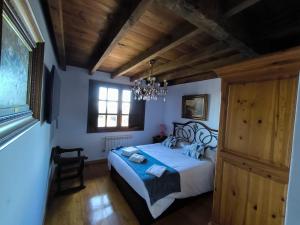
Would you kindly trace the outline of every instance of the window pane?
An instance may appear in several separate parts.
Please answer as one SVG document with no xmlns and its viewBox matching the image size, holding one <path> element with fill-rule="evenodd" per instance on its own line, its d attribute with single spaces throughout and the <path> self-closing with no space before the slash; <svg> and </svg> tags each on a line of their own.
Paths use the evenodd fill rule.
<svg viewBox="0 0 300 225">
<path fill-rule="evenodd" d="M 105 127 L 106 121 L 105 115 L 99 115 L 98 118 L 98 127 Z"/>
<path fill-rule="evenodd" d="M 107 88 L 103 87 L 100 87 L 99 90 L 99 99 L 102 100 L 106 100 L 107 98 Z"/>
<path fill-rule="evenodd" d="M 129 114 L 130 108 L 130 103 L 122 103 L 122 114 Z"/>
<path fill-rule="evenodd" d="M 118 92 L 119 94 L 118 89 L 112 88 L 108 88 L 108 94 L 107 99 L 110 100 L 114 101 L 118 101 Z"/>
<path fill-rule="evenodd" d="M 131 91 L 129 90 L 123 90 L 122 97 L 122 101 L 126 102 L 130 102 L 131 98 Z"/>
<path fill-rule="evenodd" d="M 106 101 L 99 101 L 98 106 L 98 113 L 106 113 Z"/>
<path fill-rule="evenodd" d="M 107 127 L 116 127 L 117 125 L 117 115 L 107 115 Z"/>
<path fill-rule="evenodd" d="M 107 102 L 107 113 L 116 114 L 117 114 L 118 110 L 118 103 L 116 102 Z"/>
<path fill-rule="evenodd" d="M 129 119 L 129 116 L 127 115 L 122 115 L 122 119 L 121 126 L 124 127 L 128 127 L 129 121 L 128 123 Z"/>
</svg>

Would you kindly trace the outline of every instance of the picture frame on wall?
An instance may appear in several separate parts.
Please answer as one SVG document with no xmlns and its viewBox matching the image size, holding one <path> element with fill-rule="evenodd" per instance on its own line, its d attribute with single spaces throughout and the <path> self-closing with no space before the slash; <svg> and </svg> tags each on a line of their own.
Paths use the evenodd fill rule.
<svg viewBox="0 0 300 225">
<path fill-rule="evenodd" d="M 202 94 L 200 95 L 190 95 L 182 96 L 182 118 L 192 119 L 197 120 L 201 120 L 206 121 L 208 117 L 208 95 L 206 94 Z"/>
<path fill-rule="evenodd" d="M 36 23 L 34 23 L 33 14 L 23 14 L 20 12 L 31 12 L 29 2 L 0 0 L 1 17 L 0 28 L 0 118 L 0 150 L 4 148 L 6 144 L 38 121 L 40 120 L 41 112 L 41 100 L 43 71 L 44 49 L 44 41 Z M 33 23 L 25 23 L 30 18 Z"/>
</svg>

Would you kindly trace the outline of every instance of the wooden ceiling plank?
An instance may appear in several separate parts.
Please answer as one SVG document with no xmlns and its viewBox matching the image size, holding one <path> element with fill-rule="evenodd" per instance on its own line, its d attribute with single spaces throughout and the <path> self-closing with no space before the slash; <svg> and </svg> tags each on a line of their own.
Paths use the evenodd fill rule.
<svg viewBox="0 0 300 225">
<path fill-rule="evenodd" d="M 212 19 L 207 17 L 206 13 L 202 12 L 199 8 L 192 4 L 191 1 L 183 0 L 156 0 L 156 3 L 161 5 L 167 8 L 188 21 L 199 28 L 204 30 L 208 34 L 215 38 L 217 40 L 226 42 L 232 48 L 238 50 L 242 54 L 246 56 L 252 57 L 257 56 L 256 52 L 241 41 L 236 38 L 230 33 L 225 30 L 217 21 L 217 17 Z M 199 5 L 202 2 L 198 1 Z M 207 9 L 208 12 L 211 9 Z"/>
<path fill-rule="evenodd" d="M 205 48 L 194 51 L 189 54 L 184 55 L 170 62 L 153 68 L 152 74 L 155 75 L 160 74 L 177 69 L 181 67 L 187 66 L 205 59 L 207 59 L 216 55 L 218 55 L 230 52 L 233 50 L 227 47 L 229 46 L 223 43 L 219 42 L 211 45 Z M 135 76 L 135 79 L 138 79 L 147 77 L 148 75 L 147 71 L 138 76 Z"/>
<path fill-rule="evenodd" d="M 202 81 L 212 79 L 218 78 L 217 74 L 212 71 L 207 72 L 203 73 L 202 73 L 187 77 L 176 79 L 169 82 L 168 83 L 169 86 L 181 84 L 193 82 Z"/>
<path fill-rule="evenodd" d="M 176 28 L 172 33 L 159 41 L 158 43 L 146 50 L 129 62 L 117 69 L 112 75 L 113 78 L 120 76 L 141 65 L 142 64 L 144 64 L 154 58 L 183 43 L 202 32 L 198 29 L 196 29 L 188 23 L 184 26 L 180 25 L 180 29 Z"/>
<path fill-rule="evenodd" d="M 63 13 L 62 4 L 61 0 L 48 0 L 48 5 L 49 13 L 51 18 L 52 26 L 54 31 L 54 35 L 56 44 L 56 48 L 58 56 L 59 65 L 61 69 L 66 70 L 66 56 L 65 47 L 64 32 L 63 17 Z"/>
<path fill-rule="evenodd" d="M 195 75 L 196 74 L 208 72 L 223 66 L 228 65 L 239 62 L 244 59 L 240 54 L 236 54 L 225 58 L 221 58 L 214 61 L 211 61 L 206 63 L 180 70 L 165 74 L 157 77 L 159 81 L 168 80 L 172 80 L 186 77 Z"/>
<path fill-rule="evenodd" d="M 135 8 L 132 13 L 129 17 L 125 22 L 121 19 L 121 23 L 119 23 L 119 26 L 115 26 L 114 29 L 111 29 L 112 33 L 107 35 L 108 36 L 107 40 L 103 42 L 105 46 L 100 46 L 99 52 L 98 59 L 96 63 L 92 68 L 90 72 L 92 74 L 97 70 L 104 61 L 106 57 L 107 57 L 122 38 L 127 31 L 136 23 L 143 14 L 147 8 L 152 2 L 154 0 L 141 0 Z M 119 20 L 119 18 L 116 19 Z"/>
<path fill-rule="evenodd" d="M 226 12 L 224 16 L 227 18 L 231 17 L 235 15 L 252 6 L 261 1 L 262 0 L 245 0 L 243 1 L 239 4 L 235 6 Z"/>
</svg>

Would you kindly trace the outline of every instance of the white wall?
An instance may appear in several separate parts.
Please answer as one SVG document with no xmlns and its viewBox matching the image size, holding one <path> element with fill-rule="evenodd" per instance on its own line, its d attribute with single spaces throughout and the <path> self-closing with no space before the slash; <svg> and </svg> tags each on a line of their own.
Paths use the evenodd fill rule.
<svg viewBox="0 0 300 225">
<path fill-rule="evenodd" d="M 85 153 L 89 158 L 89 160 L 96 160 L 101 158 L 105 158 L 107 153 L 103 152 L 105 148 L 104 136 L 131 135 L 132 139 L 130 144 L 134 145 L 143 144 L 147 144 L 152 142 L 152 136 L 159 134 L 159 124 L 164 123 L 168 126 L 168 133 L 172 133 L 172 122 L 185 122 L 189 120 L 181 118 L 181 99 L 183 95 L 194 94 L 209 94 L 209 112 L 208 121 L 204 122 L 209 126 L 218 129 L 220 105 L 220 79 L 190 83 L 182 85 L 170 86 L 166 102 L 163 102 L 161 99 L 157 101 L 150 101 L 146 103 L 145 127 L 144 131 L 99 133 L 87 133 L 88 96 L 89 80 L 92 79 L 125 84 L 129 84 L 129 79 L 125 77 L 111 80 L 109 74 L 98 72 L 92 76 L 88 75 L 88 71 L 84 69 L 75 67 L 68 66 L 66 72 L 60 72 L 61 86 L 61 91 L 59 117 L 56 132 L 55 131 L 57 144 L 63 147 L 81 147 L 85 149 Z"/>
<path fill-rule="evenodd" d="M 107 136 L 123 135 L 124 134 L 132 136 L 131 144 L 134 145 L 152 143 L 152 136 L 153 136 L 159 133 L 159 125 L 163 120 L 163 104 L 162 100 L 147 102 L 146 105 L 145 124 L 144 131 L 124 132 L 98 133 L 87 133 L 88 96 L 89 82 L 90 79 L 127 84 L 129 84 L 129 79 L 125 77 L 111 80 L 109 74 L 97 72 L 92 76 L 88 75 L 88 71 L 81 68 L 67 66 L 67 72 L 60 72 L 61 84 L 61 93 L 58 126 L 56 133 L 57 144 L 63 147 L 82 147 L 85 149 L 85 153 L 89 158 L 89 160 L 95 160 L 106 157 L 106 153 L 102 151 L 105 149 L 104 142 L 104 137 Z"/>
<path fill-rule="evenodd" d="M 52 131 L 50 125 L 37 123 L 36 125 L 26 132 L 13 142 L 0 151 L 0 225 L 41 225 L 43 221 L 48 185 L 49 163 L 51 144 Z M 47 31 L 40 5 L 38 0 L 29 0 L 31 6 L 39 24 L 46 42 L 45 49 L 45 63 L 50 69 L 52 64 L 56 64 L 53 51 Z"/>
<path fill-rule="evenodd" d="M 190 83 L 177 85 L 169 87 L 166 102 L 164 108 L 165 109 L 164 114 L 164 122 L 168 127 L 168 133 L 172 133 L 172 122 L 186 122 L 191 119 L 185 119 L 181 118 L 182 102 L 182 96 L 186 95 L 203 94 L 209 94 L 208 103 L 208 120 L 203 122 L 210 127 L 215 129 L 219 129 L 219 118 L 221 99 L 221 79 L 213 79 L 211 80 L 202 81 Z"/>
<path fill-rule="evenodd" d="M 300 218 L 300 137 L 300 83 L 299 81 L 298 88 L 298 96 L 296 112 L 295 124 L 294 137 L 293 150 L 291 159 L 290 172 L 289 184 L 288 195 L 287 205 L 286 220 L 286 225 L 293 225 L 300 224 L 299 220 Z"/>
</svg>

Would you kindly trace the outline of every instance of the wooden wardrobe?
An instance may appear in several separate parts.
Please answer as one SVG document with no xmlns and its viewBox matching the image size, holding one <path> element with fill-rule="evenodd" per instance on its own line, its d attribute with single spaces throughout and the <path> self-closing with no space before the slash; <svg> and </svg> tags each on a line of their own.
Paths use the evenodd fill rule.
<svg viewBox="0 0 300 225">
<path fill-rule="evenodd" d="M 218 150 L 215 183 L 212 224 L 225 225 L 284 225 L 287 190 L 289 174 L 290 159 L 292 148 L 295 108 L 297 93 L 298 76 L 300 69 L 300 47 L 290 50 L 262 57 L 219 69 L 215 71 L 222 80 L 222 99 Z"/>
</svg>

